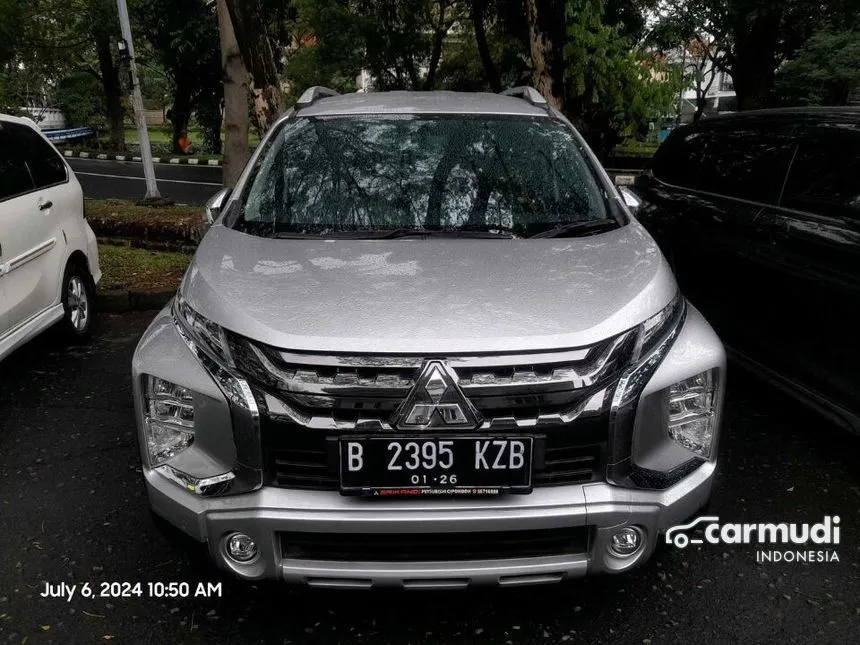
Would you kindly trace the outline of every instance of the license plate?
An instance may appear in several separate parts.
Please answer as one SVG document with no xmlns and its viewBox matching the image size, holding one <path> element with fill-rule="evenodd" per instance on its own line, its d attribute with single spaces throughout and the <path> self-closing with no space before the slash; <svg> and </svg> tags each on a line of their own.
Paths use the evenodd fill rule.
<svg viewBox="0 0 860 645">
<path fill-rule="evenodd" d="M 504 492 L 531 492 L 533 438 L 525 436 L 509 437 L 442 436 L 430 438 L 396 437 L 344 437 L 339 440 L 341 490 L 343 494 L 399 497 L 445 495 L 494 495 Z"/>
</svg>

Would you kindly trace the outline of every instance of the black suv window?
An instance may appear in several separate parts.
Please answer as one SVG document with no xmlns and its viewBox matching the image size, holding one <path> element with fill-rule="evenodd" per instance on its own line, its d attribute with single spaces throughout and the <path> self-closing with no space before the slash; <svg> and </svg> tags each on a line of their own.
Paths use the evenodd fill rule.
<svg viewBox="0 0 860 645">
<path fill-rule="evenodd" d="M 13 124 L 13 137 L 18 142 L 16 148 L 23 157 L 32 175 L 37 188 L 42 188 L 64 182 L 67 178 L 66 166 L 59 154 L 50 143 L 46 142 L 39 134 L 29 127 Z"/>
<path fill-rule="evenodd" d="M 31 177 L 17 143 L 13 138 L 12 129 L 22 127 L 12 123 L 0 122 L 0 201 L 32 191 L 34 187 Z"/>
<path fill-rule="evenodd" d="M 684 128 L 673 133 L 658 150 L 653 161 L 653 173 L 656 178 L 663 182 L 681 187 L 694 188 L 698 187 L 701 160 L 705 150 L 706 138 L 702 133 Z"/>
<path fill-rule="evenodd" d="M 796 145 L 790 135 L 790 129 L 744 126 L 733 126 L 707 131 L 707 147 L 701 166 L 698 188 L 707 192 L 770 204 L 777 204 Z"/>
<path fill-rule="evenodd" d="M 820 124 L 804 131 L 787 183 L 781 206 L 825 215 L 844 216 L 860 219 L 860 124 L 834 124 Z"/>
</svg>

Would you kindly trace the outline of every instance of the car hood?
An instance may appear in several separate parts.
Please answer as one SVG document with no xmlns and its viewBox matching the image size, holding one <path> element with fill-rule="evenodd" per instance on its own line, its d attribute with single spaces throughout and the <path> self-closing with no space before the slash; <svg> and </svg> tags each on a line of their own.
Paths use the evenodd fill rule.
<svg viewBox="0 0 860 645">
<path fill-rule="evenodd" d="M 489 239 L 307 240 L 267 239 L 215 225 L 203 239 L 181 288 L 183 296 L 200 314 L 236 333 L 279 348 L 338 353 L 402 353 L 439 354 L 560 349 L 592 344 L 635 326 L 667 305 L 677 291 L 675 280 L 653 239 L 636 221 L 616 230 L 584 238 L 519 240 Z"/>
</svg>

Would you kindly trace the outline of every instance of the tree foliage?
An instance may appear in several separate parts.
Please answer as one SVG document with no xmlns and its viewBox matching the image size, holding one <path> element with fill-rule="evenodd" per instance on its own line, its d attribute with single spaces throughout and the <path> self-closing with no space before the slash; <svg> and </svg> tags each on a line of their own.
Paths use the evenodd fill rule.
<svg viewBox="0 0 860 645">
<path fill-rule="evenodd" d="M 104 122 L 109 126 L 113 146 L 120 149 L 124 146 L 123 125 L 124 105 L 117 58 L 115 54 L 116 35 L 119 30 L 115 0 L 0 0 L 0 37 L 4 42 L 0 56 L 0 108 L 7 109 L 32 104 L 41 106 L 56 104 L 58 91 L 70 85 L 62 82 L 67 78 L 87 73 L 100 84 Z M 7 41 L 5 30 L 15 31 Z"/>
<path fill-rule="evenodd" d="M 844 29 L 857 24 L 860 17 L 855 0 L 663 0 L 658 7 L 658 33 L 675 35 L 675 47 L 694 39 L 710 42 L 722 54 L 716 65 L 732 76 L 740 110 L 764 107 L 773 102 L 777 71 L 781 65 L 792 58 L 810 38 L 815 30 L 823 25 L 840 25 Z"/>
<path fill-rule="evenodd" d="M 844 30 L 822 29 L 815 33 L 794 58 L 781 67 L 777 75 L 776 84 L 778 100 L 783 104 L 794 105 L 844 105 L 848 102 L 851 92 L 860 89 L 860 30 Z"/>
<path fill-rule="evenodd" d="M 175 153 L 180 151 L 178 143 L 181 132 L 187 127 L 195 109 L 204 133 L 206 148 L 216 153 L 220 152 L 221 111 L 221 66 L 217 18 L 211 5 L 203 0 L 140 0 L 133 5 L 133 14 L 138 30 L 148 42 L 152 53 L 166 73 L 172 94 L 172 104 L 169 115 L 173 128 L 173 145 Z"/>
<path fill-rule="evenodd" d="M 565 50 L 566 110 L 580 126 L 581 130 L 599 155 L 607 155 L 624 136 L 636 134 L 651 121 L 664 117 L 671 113 L 673 102 L 679 88 L 679 78 L 653 56 L 633 47 L 630 37 L 623 34 L 623 25 L 605 24 L 601 1 L 593 0 L 574 0 L 568 3 L 567 38 Z"/>
</svg>

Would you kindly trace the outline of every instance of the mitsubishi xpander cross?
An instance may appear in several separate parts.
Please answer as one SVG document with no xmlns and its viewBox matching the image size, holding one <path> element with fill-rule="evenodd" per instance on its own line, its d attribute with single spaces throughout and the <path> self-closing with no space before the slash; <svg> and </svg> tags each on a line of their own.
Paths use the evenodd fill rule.
<svg viewBox="0 0 860 645">
<path fill-rule="evenodd" d="M 625 571 L 651 555 L 660 531 L 685 520 L 707 502 L 711 491 L 724 386 L 725 356 L 721 343 L 702 316 L 685 301 L 665 260 L 571 124 L 529 87 L 500 95 L 402 92 L 345 95 L 314 87 L 267 134 L 232 192 L 218 193 L 206 208 L 211 224 L 172 304 L 158 315 L 138 345 L 132 371 L 146 487 L 153 513 L 205 544 L 218 565 L 246 580 L 273 578 L 312 585 L 434 587 L 551 582 L 589 573 Z"/>
</svg>

